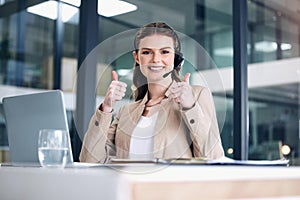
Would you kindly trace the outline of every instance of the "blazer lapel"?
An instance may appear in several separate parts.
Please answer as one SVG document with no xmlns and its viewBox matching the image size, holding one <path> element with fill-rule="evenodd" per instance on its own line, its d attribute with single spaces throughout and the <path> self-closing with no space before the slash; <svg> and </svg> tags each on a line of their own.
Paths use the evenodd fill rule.
<svg viewBox="0 0 300 200">
<path fill-rule="evenodd" d="M 126 108 L 125 112 L 127 112 L 123 118 L 122 122 L 124 123 L 124 132 L 126 129 L 126 133 L 131 136 L 133 131 L 137 124 L 139 120 L 143 113 L 145 106 L 145 102 L 147 102 L 147 95 L 148 97 L 147 93 L 146 96 L 139 102 L 135 102 L 127 107 Z"/>
</svg>

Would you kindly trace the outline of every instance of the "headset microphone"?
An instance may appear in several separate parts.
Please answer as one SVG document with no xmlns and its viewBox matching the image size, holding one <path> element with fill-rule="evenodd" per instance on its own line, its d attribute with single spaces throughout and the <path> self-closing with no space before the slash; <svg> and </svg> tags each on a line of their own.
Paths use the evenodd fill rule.
<svg viewBox="0 0 300 200">
<path fill-rule="evenodd" d="M 182 55 L 182 53 L 179 53 L 175 55 L 174 61 L 174 65 L 175 65 L 173 69 L 173 70 L 170 71 L 163 75 L 163 78 L 166 78 L 168 76 L 175 70 L 179 67 L 183 65 L 184 61 L 184 59 Z"/>
<path fill-rule="evenodd" d="M 174 69 L 169 72 L 164 74 L 163 77 L 164 78 L 165 78 L 171 74 L 177 67 L 174 68 Z"/>
</svg>

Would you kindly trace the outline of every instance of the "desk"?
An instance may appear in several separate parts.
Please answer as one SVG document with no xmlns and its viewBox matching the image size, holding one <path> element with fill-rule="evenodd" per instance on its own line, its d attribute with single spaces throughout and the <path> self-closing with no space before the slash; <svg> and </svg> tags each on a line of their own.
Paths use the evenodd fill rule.
<svg viewBox="0 0 300 200">
<path fill-rule="evenodd" d="M 113 199 L 120 200 L 143 200 L 187 199 L 236 199 L 234 198 L 244 199 L 248 198 L 271 199 L 277 198 L 282 199 L 287 197 L 300 199 L 300 167 L 258 167 L 236 166 L 176 166 L 152 165 L 154 164 L 145 165 L 137 164 L 133 165 L 110 167 L 105 166 L 90 168 L 81 168 L 49 169 L 30 167 L 0 167 L 0 199 L 11 200 L 17 199 L 44 200 L 58 200 L 62 199 L 79 200 L 87 199 L 91 200 L 98 199 L 109 200 Z"/>
</svg>

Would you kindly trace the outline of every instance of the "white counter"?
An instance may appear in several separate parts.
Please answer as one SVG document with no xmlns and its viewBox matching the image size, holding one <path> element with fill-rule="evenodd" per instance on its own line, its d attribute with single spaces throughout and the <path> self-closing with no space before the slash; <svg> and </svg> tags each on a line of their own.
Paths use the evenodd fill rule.
<svg viewBox="0 0 300 200">
<path fill-rule="evenodd" d="M 236 199 L 234 198 L 243 199 L 253 198 L 262 199 L 300 199 L 300 167 L 258 167 L 236 166 L 202 166 L 196 165 L 190 166 L 146 165 L 136 164 L 123 167 L 109 167 L 105 166 L 93 168 L 77 168 L 55 169 L 48 169 L 33 167 L 0 167 L 0 199 L 7 200 L 21 199 L 36 200 L 58 200 L 63 199 L 78 200 L 93 199 L 114 200 L 127 200 L 132 199 L 136 200 L 183 199 Z"/>
</svg>

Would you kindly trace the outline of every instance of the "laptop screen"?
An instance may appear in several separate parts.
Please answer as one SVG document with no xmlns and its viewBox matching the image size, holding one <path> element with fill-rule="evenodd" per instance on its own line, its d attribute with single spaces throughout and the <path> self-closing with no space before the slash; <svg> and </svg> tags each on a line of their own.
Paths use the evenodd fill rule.
<svg viewBox="0 0 300 200">
<path fill-rule="evenodd" d="M 3 105 L 5 116 L 6 126 L 8 135 L 9 149 L 11 161 L 13 164 L 18 163 L 39 163 L 38 158 L 38 134 L 40 129 L 60 129 L 69 131 L 68 126 L 64 102 L 63 93 L 58 90 L 53 90 L 49 91 L 3 98 Z M 69 139 L 69 150 L 67 163 L 73 163 L 73 157 L 71 149 L 70 138 Z"/>
</svg>

